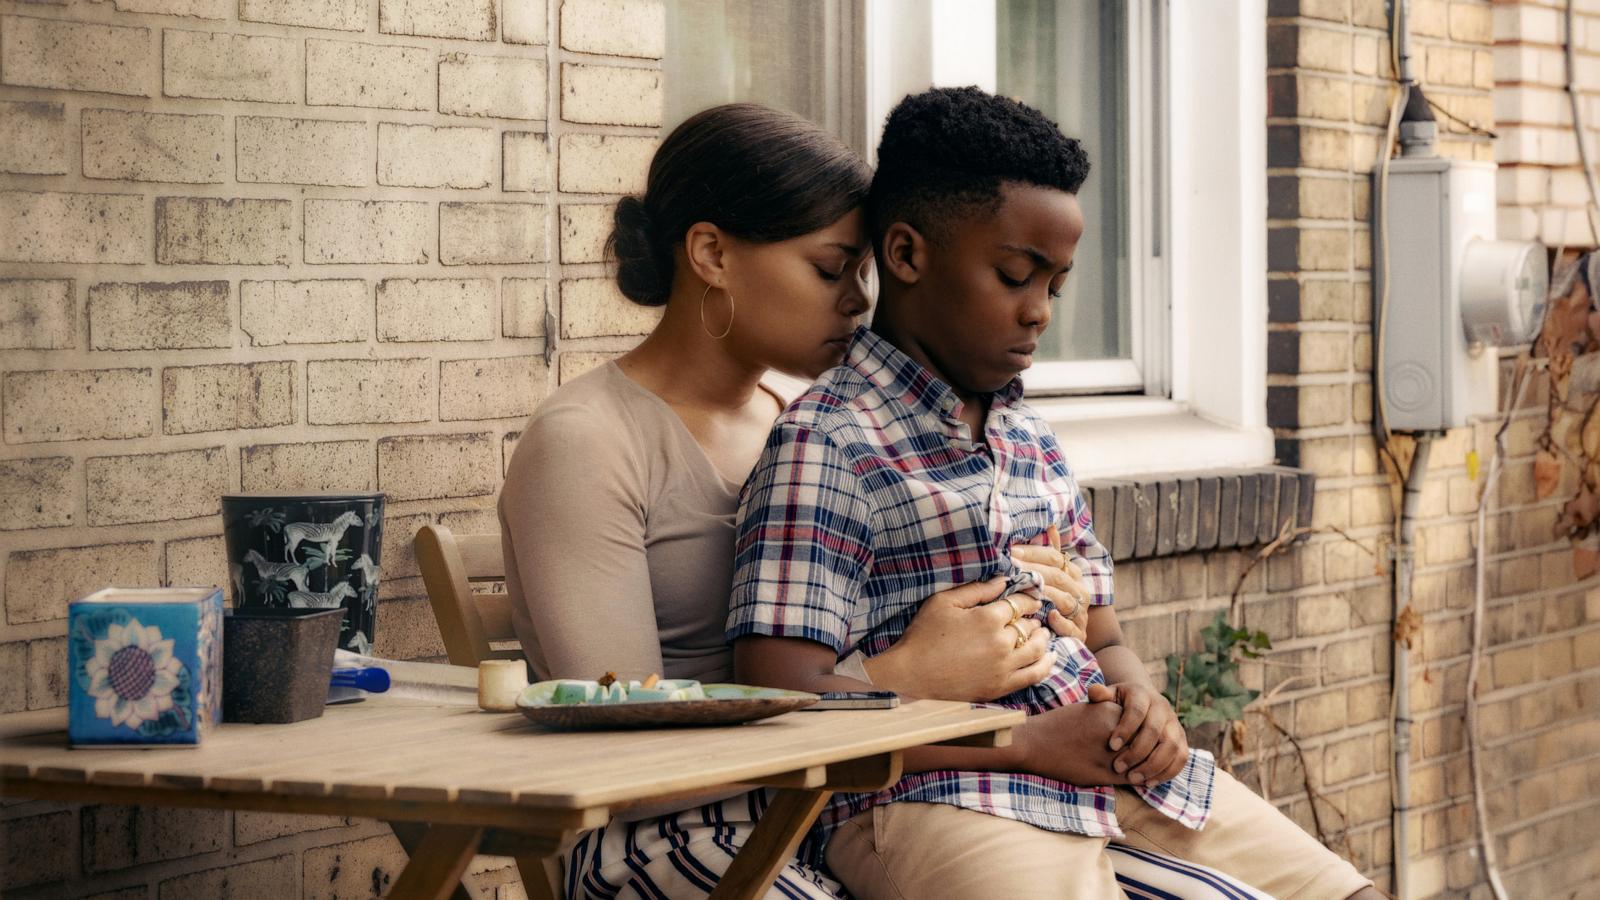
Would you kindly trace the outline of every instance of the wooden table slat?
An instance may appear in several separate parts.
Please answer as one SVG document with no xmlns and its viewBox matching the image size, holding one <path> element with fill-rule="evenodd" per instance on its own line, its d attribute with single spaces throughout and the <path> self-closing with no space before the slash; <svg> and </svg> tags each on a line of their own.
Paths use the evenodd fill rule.
<svg viewBox="0 0 1600 900">
<path fill-rule="evenodd" d="M 63 733 L 43 731 L 39 716 L 10 731 L 0 716 L 0 734 L 26 732 L 0 746 L 0 771 L 7 780 L 78 781 L 95 785 L 281 794 L 285 796 L 444 801 L 465 796 L 480 804 L 582 810 L 743 783 L 914 746 L 1007 729 L 1023 720 L 1021 712 L 971 709 L 967 704 L 919 701 L 891 710 L 802 712 L 733 727 L 584 733 L 544 732 L 514 714 L 490 714 L 466 707 L 437 707 L 399 701 L 371 701 L 329 708 L 324 717 L 284 726 L 221 725 L 198 748 L 142 751 L 67 749 Z M 64 724 L 64 711 L 57 711 L 57 728 Z"/>
</svg>

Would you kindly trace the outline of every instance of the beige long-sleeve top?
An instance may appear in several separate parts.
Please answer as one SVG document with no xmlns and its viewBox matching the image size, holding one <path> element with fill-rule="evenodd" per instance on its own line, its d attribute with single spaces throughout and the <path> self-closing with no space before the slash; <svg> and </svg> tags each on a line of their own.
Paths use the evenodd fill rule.
<svg viewBox="0 0 1600 900">
<path fill-rule="evenodd" d="M 658 672 L 669 678 L 730 681 L 733 655 L 724 638 L 734 552 L 734 522 L 740 486 L 722 476 L 670 406 L 609 362 L 561 386 L 532 414 L 510 462 L 498 506 L 515 630 L 539 678 L 596 678 L 612 670 L 627 680 Z"/>
<path fill-rule="evenodd" d="M 733 680 L 732 652 L 724 637 L 731 587 L 739 485 L 723 477 L 674 411 L 661 399 L 609 362 L 561 386 L 533 413 L 512 456 L 498 503 L 507 586 L 515 631 L 539 678 L 598 678 L 609 670 L 628 680 L 660 671 L 665 677 L 720 682 Z M 738 794 L 724 791 L 640 806 L 620 817 L 624 820 L 643 820 Z M 868 682 L 862 654 L 854 653 L 836 669 Z"/>
</svg>

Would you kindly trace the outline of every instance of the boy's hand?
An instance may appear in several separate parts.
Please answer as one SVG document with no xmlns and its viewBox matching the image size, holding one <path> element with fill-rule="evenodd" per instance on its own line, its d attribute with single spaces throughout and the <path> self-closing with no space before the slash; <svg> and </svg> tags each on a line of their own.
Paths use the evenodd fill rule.
<svg viewBox="0 0 1600 900">
<path fill-rule="evenodd" d="M 1177 776 L 1187 762 L 1188 750 L 1186 735 L 1167 699 L 1148 685 L 1135 682 L 1125 682 L 1110 686 L 1092 685 L 1089 689 L 1090 699 L 1102 698 L 1112 700 L 1122 707 L 1122 715 L 1110 735 L 1107 747 L 1116 755 L 1112 763 L 1113 769 L 1134 785 L 1149 785 L 1163 782 Z"/>
<path fill-rule="evenodd" d="M 1048 624 L 1057 635 L 1085 640 L 1089 600 L 1089 590 L 1082 574 L 1060 551 L 1047 546 L 1019 544 L 1011 547 L 1012 559 L 1018 567 L 1037 574 L 1043 581 L 1044 599 L 1050 601 L 1056 608 L 1049 617 Z"/>
<path fill-rule="evenodd" d="M 1022 753 L 1021 770 L 1076 785 L 1091 786 L 1127 784 L 1128 778 L 1114 771 L 1112 765 L 1114 754 L 1108 750 L 1108 737 L 1124 711 L 1118 704 L 1109 700 L 1111 691 L 1096 695 L 1094 685 L 1091 689 L 1091 703 L 1072 703 L 1029 717 L 1024 725 L 1015 731 L 1015 745 Z"/>
</svg>

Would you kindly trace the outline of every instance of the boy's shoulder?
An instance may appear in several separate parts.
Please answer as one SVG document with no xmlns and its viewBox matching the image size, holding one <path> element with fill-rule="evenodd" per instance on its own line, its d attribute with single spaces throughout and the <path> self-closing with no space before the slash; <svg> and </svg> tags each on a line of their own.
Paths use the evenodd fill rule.
<svg viewBox="0 0 1600 900">
<path fill-rule="evenodd" d="M 797 396 L 780 415 L 776 423 L 777 427 L 788 426 L 813 431 L 825 431 L 854 424 L 856 420 L 853 409 L 858 402 L 877 390 L 876 386 L 851 365 L 842 364 L 827 371 L 806 390 Z"/>
</svg>

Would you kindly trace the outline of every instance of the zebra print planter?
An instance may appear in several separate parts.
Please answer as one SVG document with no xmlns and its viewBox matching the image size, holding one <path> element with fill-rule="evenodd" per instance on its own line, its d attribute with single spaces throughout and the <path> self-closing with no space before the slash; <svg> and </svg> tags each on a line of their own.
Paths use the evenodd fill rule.
<svg viewBox="0 0 1600 900">
<path fill-rule="evenodd" d="M 345 614 L 338 647 L 365 654 L 370 653 L 374 639 L 383 525 L 384 494 L 367 494 L 225 495 L 222 499 L 222 516 L 229 560 L 232 608 L 345 608 Z"/>
</svg>

